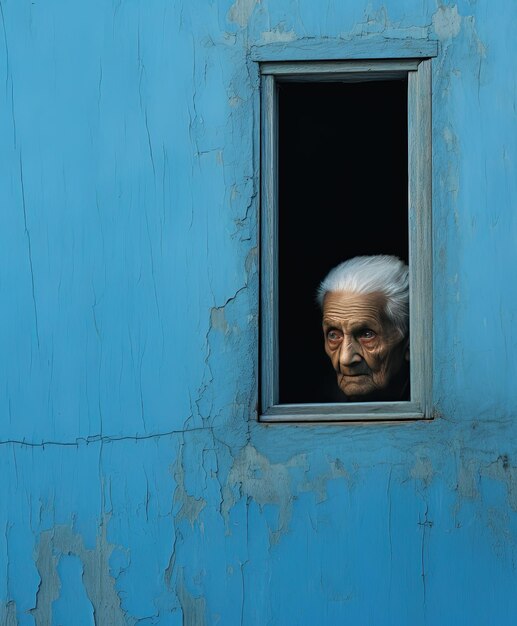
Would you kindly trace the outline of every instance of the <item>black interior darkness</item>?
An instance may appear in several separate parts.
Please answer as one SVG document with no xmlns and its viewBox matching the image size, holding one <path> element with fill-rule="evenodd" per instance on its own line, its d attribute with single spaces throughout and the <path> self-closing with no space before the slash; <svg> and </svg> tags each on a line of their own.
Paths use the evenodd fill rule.
<svg viewBox="0 0 517 626">
<path fill-rule="evenodd" d="M 324 351 L 320 309 L 315 300 L 317 288 L 330 269 L 342 261 L 358 255 L 389 254 L 408 260 L 407 127 L 407 80 L 392 80 L 351 83 L 327 82 L 279 83 L 279 377 L 280 403 L 317 403 L 343 401 L 331 364 Z"/>
</svg>

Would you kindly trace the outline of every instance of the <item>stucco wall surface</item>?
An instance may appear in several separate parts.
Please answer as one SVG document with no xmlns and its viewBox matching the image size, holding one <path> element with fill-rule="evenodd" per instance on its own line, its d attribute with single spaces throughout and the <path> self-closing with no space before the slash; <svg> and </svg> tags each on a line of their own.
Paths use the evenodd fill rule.
<svg viewBox="0 0 517 626">
<path fill-rule="evenodd" d="M 517 621 L 517 279 L 517 128 L 516 109 L 517 6 L 513 0 L 470 0 L 448 5 L 433 1 L 245 0 L 0 0 L 0 623 L 7 625 L 246 625 L 490 625 Z M 256 423 L 258 314 L 259 90 L 257 67 L 250 59 L 251 47 L 274 43 L 365 41 L 381 39 L 438 40 L 440 53 L 433 63 L 434 380 L 435 419 L 429 423 L 350 425 L 263 425 Z"/>
</svg>

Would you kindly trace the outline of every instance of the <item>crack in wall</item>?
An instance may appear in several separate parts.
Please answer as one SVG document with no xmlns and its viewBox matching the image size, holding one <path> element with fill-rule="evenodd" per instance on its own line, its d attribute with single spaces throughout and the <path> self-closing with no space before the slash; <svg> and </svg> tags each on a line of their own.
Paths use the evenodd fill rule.
<svg viewBox="0 0 517 626">
<path fill-rule="evenodd" d="M 30 441 L 23 439 L 10 439 L 0 441 L 0 446 L 5 445 L 13 445 L 30 448 L 42 448 L 54 446 L 73 447 L 77 448 L 95 444 L 113 443 L 125 441 L 138 441 L 158 439 L 177 435 L 181 435 L 188 432 L 204 431 L 206 430 L 211 431 L 212 427 L 208 425 L 204 426 L 178 429 L 145 435 L 126 435 L 114 436 L 97 434 L 86 437 L 79 437 L 73 440 L 67 441 L 46 440 L 39 442 Z"/>
<path fill-rule="evenodd" d="M 504 482 L 506 486 L 508 502 L 513 511 L 517 511 L 517 466 L 511 465 L 509 457 L 507 454 L 502 454 L 493 462 L 486 466 L 481 466 L 480 471 L 481 475 L 485 475 L 490 478 L 495 480 Z"/>
<path fill-rule="evenodd" d="M 28 226 L 24 179 L 22 156 L 20 151 L 19 163 L 21 192 L 22 198 L 22 203 L 24 226 L 24 230 L 27 241 L 27 249 L 31 281 L 31 290 L 34 314 L 35 322 L 35 329 L 38 349 L 40 345 L 38 315 L 38 311 L 36 302 L 35 289 L 34 270 L 31 238 Z"/>
<path fill-rule="evenodd" d="M 229 534 L 229 518 L 231 509 L 242 498 L 246 498 L 247 506 L 250 500 L 256 503 L 261 510 L 267 505 L 275 505 L 278 509 L 278 519 L 276 528 L 270 528 L 270 543 L 274 546 L 288 530 L 294 502 L 298 494 L 312 492 L 316 494 L 317 502 L 323 502 L 327 496 L 327 485 L 330 480 L 345 479 L 350 485 L 350 476 L 339 458 L 329 461 L 329 470 L 309 479 L 306 474 L 311 470 L 306 453 L 299 454 L 282 463 L 273 463 L 249 442 L 235 458 L 223 490 L 223 500 L 221 510 Z M 296 472 L 299 468 L 304 472 Z"/>
<path fill-rule="evenodd" d="M 137 442 L 206 431 L 212 436 L 216 462 L 220 462 L 225 445 L 233 459 L 226 481 L 215 471 L 220 493 L 212 499 L 192 496 L 185 487 L 185 471 L 199 472 L 199 467 L 183 465 L 183 443 L 173 473 L 176 484 L 172 502 L 179 507 L 173 519 L 175 533 L 172 551 L 164 576 L 167 587 L 174 588 L 183 613 L 183 625 L 205 625 L 206 602 L 204 596 L 191 594 L 186 584 L 193 586 L 197 578 L 189 579 L 190 570 L 176 563 L 176 548 L 184 539 L 177 525 L 188 520 L 191 531 L 202 533 L 198 519 L 208 502 L 218 508 L 228 527 L 232 509 L 244 497 L 246 510 L 246 559 L 241 559 L 242 591 L 241 622 L 250 591 L 246 589 L 244 572 L 249 554 L 248 538 L 257 530 L 247 525 L 253 522 L 253 502 L 261 509 L 269 505 L 277 508 L 278 521 L 270 530 L 270 545 L 277 543 L 289 529 L 297 496 L 304 493 L 313 494 L 318 504 L 328 498 L 328 480 L 340 479 L 350 482 L 352 477 L 339 459 L 329 461 L 329 471 L 311 472 L 309 452 L 296 455 L 285 462 L 275 463 L 251 444 L 252 404 L 256 394 L 255 384 L 243 387 L 236 383 L 232 399 L 220 409 L 216 408 L 221 388 L 211 391 L 215 386 L 209 361 L 216 366 L 225 358 L 222 352 L 211 352 L 210 341 L 223 338 L 223 349 L 230 351 L 234 331 L 236 341 L 242 341 L 237 334 L 257 324 L 256 312 L 251 312 L 247 302 L 241 303 L 233 310 L 240 292 L 248 299 L 246 283 L 221 305 L 210 308 L 207 335 L 206 374 L 195 401 L 199 413 L 204 419 L 203 426 L 187 429 L 188 417 L 184 428 L 145 435 L 112 436 L 101 434 L 64 441 L 51 440 L 38 442 L 15 439 L 0 441 L 0 445 L 40 448 L 47 446 L 66 446 L 77 447 L 130 440 Z M 36 606 L 31 612 L 38 626 L 52 623 L 52 604 L 60 596 L 59 561 L 64 554 L 76 554 L 83 564 L 83 583 L 96 608 L 95 619 L 98 624 L 122 624 L 132 619 L 124 615 L 115 587 L 115 579 L 109 575 L 109 557 L 111 549 L 106 540 L 106 519 L 102 524 L 101 542 L 92 550 L 86 550 L 81 537 L 64 525 L 41 533 L 35 560 L 40 577 Z M 467 45 L 479 55 L 478 83 L 482 59 L 487 50 L 475 33 L 475 17 L 459 15 L 457 6 L 440 6 L 432 18 L 432 24 L 404 28 L 388 19 L 387 9 L 366 9 L 364 21 L 357 24 L 347 36 L 368 37 L 381 33 L 386 38 L 418 37 L 427 38 L 437 35 L 444 49 L 451 46 L 464 27 Z M 517 512 L 517 468 L 511 465 L 508 455 L 502 454 L 492 462 L 483 463 L 478 459 L 463 460 L 457 475 L 457 491 L 460 499 L 482 499 L 479 483 L 482 477 L 505 483 L 509 506 Z M 215 437 L 208 420 L 217 420 L 226 408 L 232 415 L 247 412 L 239 427 L 247 428 L 246 445 L 232 443 L 233 447 Z M 460 140 L 456 137 L 452 121 L 450 126 L 443 126 L 442 136 L 451 154 L 446 188 L 455 197 L 459 188 L 458 171 Z M 410 476 L 427 489 L 437 477 L 430 458 L 421 457 L 411 467 L 404 465 L 404 478 Z M 235 0 L 226 17 L 243 28 L 247 27 L 260 0 Z M 425 559 L 431 527 L 426 501 L 425 515 L 418 520 L 422 530 L 421 565 L 425 604 L 426 570 Z M 277 26 L 261 33 L 263 43 L 288 42 L 297 39 L 296 32 Z M 25 233 L 28 243 L 38 344 L 39 339 L 30 236 L 26 221 L 22 163 L 20 158 L 20 174 L 25 223 Z M 235 220 L 237 229 L 252 228 L 257 191 L 250 196 L 244 215 Z M 0 606 L 0 622 L 10 626 L 16 623 L 16 604 L 10 601 Z M 435 65 L 435 73 L 442 82 L 450 81 L 451 66 L 445 52 Z M 194 92 L 193 144 L 197 144 L 203 125 L 201 112 L 197 112 Z M 508 514 L 499 527 L 498 510 L 493 509 L 488 519 L 495 532 L 506 532 Z M 246 258 L 245 266 L 248 276 L 257 264 L 257 248 L 252 248 Z M 150 159 L 155 177 L 152 142 L 145 108 L 145 120 Z M 143 110 L 141 84 L 144 73 L 139 51 L 138 56 L 141 67 L 139 88 L 140 102 Z M 203 463 L 205 490 L 210 482 Z M 389 528 L 391 550 L 391 503 L 390 499 Z M 246 88 L 251 93 L 257 86 L 246 83 Z M 194 69 L 194 83 L 200 83 L 199 75 Z M 256 381 L 256 376 L 248 371 L 245 376 Z M 389 492 L 394 461 L 390 464 Z M 194 30 L 192 36 L 194 51 L 197 45 Z M 189 533 L 189 524 L 182 524 L 182 530 Z M 154 265 L 151 247 L 152 276 L 154 282 Z M 248 344 L 255 350 L 256 342 L 251 339 Z M 157 305 L 157 292 L 154 284 L 154 297 Z M 216 382 L 224 380 L 215 373 Z M 137 43 L 140 51 L 140 29 Z M 99 85 L 99 107 L 102 70 Z M 198 155 L 209 153 L 203 149 Z M 145 512 L 149 524 L 149 510 Z M 448 78 L 439 78 L 447 72 Z M 188 564 L 183 553 L 183 563 Z"/>
<path fill-rule="evenodd" d="M 189 592 L 185 584 L 184 575 L 184 567 L 179 568 L 178 577 L 176 585 L 176 591 L 182 611 L 182 626 L 205 626 L 206 623 L 205 618 L 206 602 L 204 597 L 195 597 Z"/>
</svg>

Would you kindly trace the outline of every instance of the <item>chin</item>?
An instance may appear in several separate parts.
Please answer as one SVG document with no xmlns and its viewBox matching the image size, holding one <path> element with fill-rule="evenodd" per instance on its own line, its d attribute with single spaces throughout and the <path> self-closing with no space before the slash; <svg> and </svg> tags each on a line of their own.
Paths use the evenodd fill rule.
<svg viewBox="0 0 517 626">
<path fill-rule="evenodd" d="M 360 400 L 367 400 L 370 395 L 374 394 L 377 390 L 369 385 L 363 385 L 356 383 L 348 383 L 340 386 L 341 391 L 348 397 Z"/>
</svg>

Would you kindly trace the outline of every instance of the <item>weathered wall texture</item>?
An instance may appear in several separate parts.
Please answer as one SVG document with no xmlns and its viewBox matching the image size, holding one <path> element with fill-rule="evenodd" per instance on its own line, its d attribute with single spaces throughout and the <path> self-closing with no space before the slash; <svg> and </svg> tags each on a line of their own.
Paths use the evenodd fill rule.
<svg viewBox="0 0 517 626">
<path fill-rule="evenodd" d="M 159 624 L 176 625 L 476 625 L 514 623 L 517 618 L 517 279 L 517 143 L 516 94 L 517 8 L 513 0 L 446 3 L 432 1 L 300 0 L 1 0 L 0 5 L 0 438 L 0 622 L 7 625 Z M 256 424 L 257 371 L 258 79 L 249 55 L 250 46 L 308 38 L 365 40 L 372 37 L 439 39 L 441 52 L 433 65 L 435 369 L 434 395 L 438 417 L 432 423 L 356 426 L 267 426 Z"/>
</svg>

